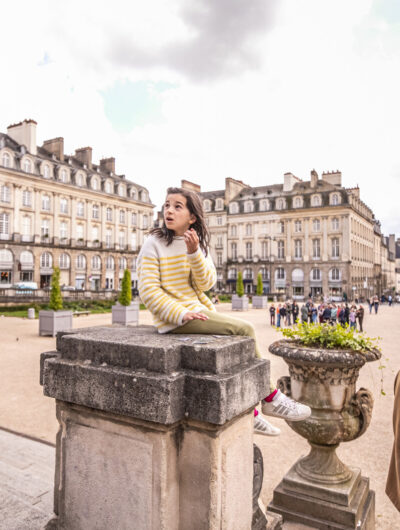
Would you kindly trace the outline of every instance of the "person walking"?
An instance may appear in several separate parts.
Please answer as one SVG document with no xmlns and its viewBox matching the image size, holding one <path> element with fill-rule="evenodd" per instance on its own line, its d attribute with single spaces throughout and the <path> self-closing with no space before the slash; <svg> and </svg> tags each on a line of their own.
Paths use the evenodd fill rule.
<svg viewBox="0 0 400 530">
<path fill-rule="evenodd" d="M 344 318 L 345 324 L 349 325 L 349 319 L 350 309 L 347 303 L 346 302 L 344 309 Z"/>
<path fill-rule="evenodd" d="M 305 304 L 303 304 L 301 308 L 301 323 L 307 323 L 308 321 L 308 316 L 309 310 L 307 305 Z"/>
<path fill-rule="evenodd" d="M 379 299 L 377 295 L 375 295 L 373 299 L 373 303 L 375 312 L 376 315 L 378 313 L 379 303 Z"/>
<path fill-rule="evenodd" d="M 287 305 L 283 304 L 280 310 L 281 320 L 281 326 L 285 326 L 286 318 L 287 315 L 286 306 Z"/>
<path fill-rule="evenodd" d="M 355 329 L 356 331 L 356 308 L 353 304 L 350 309 L 349 316 L 350 329 Z"/>
<path fill-rule="evenodd" d="M 275 326 L 275 318 L 276 310 L 274 304 L 272 303 L 269 309 L 270 317 L 270 324 L 271 326 Z"/>
<path fill-rule="evenodd" d="M 357 321 L 358 319 L 359 331 L 362 332 L 363 332 L 363 325 L 364 311 L 364 307 L 360 304 L 358 309 L 356 313 Z"/>
<path fill-rule="evenodd" d="M 373 305 L 373 301 L 371 297 L 370 296 L 367 300 L 368 305 L 369 309 L 369 314 L 373 313 L 372 312 Z"/>
<path fill-rule="evenodd" d="M 278 304 L 277 311 L 277 327 L 280 328 L 281 326 L 281 311 L 282 307 L 281 304 Z"/>
</svg>

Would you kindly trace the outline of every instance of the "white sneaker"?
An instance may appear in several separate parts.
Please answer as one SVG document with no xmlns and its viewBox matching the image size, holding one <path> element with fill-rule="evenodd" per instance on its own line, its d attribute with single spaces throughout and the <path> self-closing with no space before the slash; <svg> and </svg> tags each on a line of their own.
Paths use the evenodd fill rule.
<svg viewBox="0 0 400 530">
<path fill-rule="evenodd" d="M 259 414 L 254 419 L 254 431 L 255 433 L 267 436 L 277 436 L 281 433 L 280 429 L 272 425 Z"/>
<path fill-rule="evenodd" d="M 262 411 L 264 415 L 282 418 L 289 421 L 301 421 L 307 418 L 311 415 L 311 408 L 308 406 L 297 402 L 283 394 L 279 389 L 271 402 L 262 401 Z"/>
</svg>

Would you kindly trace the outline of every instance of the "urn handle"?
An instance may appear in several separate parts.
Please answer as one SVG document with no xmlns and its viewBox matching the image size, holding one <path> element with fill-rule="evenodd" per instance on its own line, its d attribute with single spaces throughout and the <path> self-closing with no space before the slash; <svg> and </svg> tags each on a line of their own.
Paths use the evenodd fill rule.
<svg viewBox="0 0 400 530">
<path fill-rule="evenodd" d="M 289 397 L 291 396 L 291 380 L 290 376 L 281 376 L 277 381 L 277 388 L 284 394 Z"/>
<path fill-rule="evenodd" d="M 372 394 L 369 390 L 364 388 L 360 388 L 354 395 L 351 400 L 351 404 L 353 411 L 354 416 L 358 416 L 360 419 L 360 425 L 359 430 L 356 437 L 362 436 L 367 429 L 370 423 L 371 419 L 374 400 Z"/>
</svg>

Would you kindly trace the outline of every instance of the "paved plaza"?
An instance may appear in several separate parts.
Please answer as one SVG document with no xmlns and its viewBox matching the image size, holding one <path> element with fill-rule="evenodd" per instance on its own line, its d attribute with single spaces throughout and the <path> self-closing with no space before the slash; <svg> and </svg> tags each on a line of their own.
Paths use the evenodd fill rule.
<svg viewBox="0 0 400 530">
<path fill-rule="evenodd" d="M 38 336 L 38 321 L 0 317 L 0 335 L 2 340 L 0 354 L 1 391 L 0 396 L 0 429 L 0 447 L 0 528 L 10 530 L 28 529 L 33 530 L 41 528 L 51 514 L 54 459 L 54 449 L 50 444 L 54 444 L 57 428 L 54 400 L 44 397 L 39 382 L 39 356 L 41 352 L 55 349 L 55 338 Z M 368 336 L 382 336 L 384 388 L 386 396 L 381 395 L 381 371 L 378 363 L 370 363 L 362 369 L 357 387 L 366 387 L 374 393 L 375 401 L 372 422 L 366 433 L 359 439 L 340 446 L 338 453 L 346 464 L 360 467 L 365 475 L 371 478 L 371 487 L 376 493 L 376 529 L 391 530 L 400 528 L 400 515 L 387 498 L 384 492 L 393 439 L 392 419 L 393 399 L 393 383 L 395 375 L 400 368 L 400 307 L 382 306 L 377 316 L 366 313 L 364 326 Z M 273 420 L 282 429 L 281 437 L 271 438 L 256 436 L 256 442 L 263 452 L 265 471 L 262 499 L 266 505 L 271 498 L 273 490 L 285 473 L 298 458 L 308 452 L 307 442 L 291 430 L 283 421 Z M 248 319 L 255 325 L 262 351 L 270 358 L 273 380 L 288 373 L 284 360 L 269 355 L 267 346 L 281 335 L 269 326 L 267 312 L 263 310 L 251 310 L 233 315 Z M 74 318 L 74 328 L 111 324 L 111 314 Z M 140 324 L 151 324 L 151 318 L 147 311 L 140 311 Z M 230 304 L 223 304 L 217 310 L 230 313 Z M 19 436 L 8 431 L 25 435 Z"/>
</svg>

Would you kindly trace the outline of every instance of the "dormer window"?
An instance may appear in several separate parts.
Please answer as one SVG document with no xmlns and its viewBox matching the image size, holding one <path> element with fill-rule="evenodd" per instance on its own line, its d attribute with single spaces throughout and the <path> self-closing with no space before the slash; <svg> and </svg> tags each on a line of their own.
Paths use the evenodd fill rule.
<svg viewBox="0 0 400 530">
<path fill-rule="evenodd" d="M 331 195 L 330 200 L 331 205 L 336 205 L 340 204 L 339 197 L 340 196 L 336 193 L 335 193 Z"/>
<path fill-rule="evenodd" d="M 50 179 L 50 167 L 46 164 L 43 169 L 43 174 L 44 178 L 48 179 L 49 177 Z"/>
<path fill-rule="evenodd" d="M 112 194 L 110 193 L 112 193 L 112 187 L 113 187 L 111 182 L 110 181 L 106 181 L 105 188 L 106 193 Z"/>
<path fill-rule="evenodd" d="M 302 207 L 302 198 L 300 197 L 295 197 L 293 203 L 295 208 L 299 208 Z"/>
<path fill-rule="evenodd" d="M 216 210 L 222 210 L 223 208 L 223 203 L 222 199 L 217 199 L 216 202 Z"/>
<path fill-rule="evenodd" d="M 98 191 L 98 182 L 97 178 L 92 178 L 91 185 L 92 185 L 92 189 L 96 191 L 97 189 Z"/>
<path fill-rule="evenodd" d="M 205 212 L 209 212 L 211 209 L 211 204 L 209 200 L 205 200 L 203 203 L 204 210 Z"/>
<path fill-rule="evenodd" d="M 3 153 L 2 158 L 2 163 L 3 167 L 7 168 L 11 167 L 11 158 L 9 154 L 7 153 Z"/>
<path fill-rule="evenodd" d="M 230 214 L 237 214 L 239 210 L 239 208 L 238 203 L 234 202 L 229 205 L 229 210 Z"/>
<path fill-rule="evenodd" d="M 60 173 L 60 181 L 64 183 L 66 183 L 68 180 L 68 176 L 67 171 L 66 169 L 62 169 Z"/>
<path fill-rule="evenodd" d="M 265 211 L 269 210 L 269 201 L 267 200 L 262 200 L 260 203 L 260 211 Z"/>
<path fill-rule="evenodd" d="M 315 207 L 321 206 L 321 199 L 320 195 L 313 195 L 311 201 L 311 205 Z"/>
<path fill-rule="evenodd" d="M 246 201 L 244 205 L 244 210 L 246 213 L 250 213 L 254 211 L 254 205 L 252 201 Z"/>
<path fill-rule="evenodd" d="M 286 207 L 286 203 L 285 199 L 281 198 L 279 198 L 278 200 L 277 198 L 276 207 L 279 211 L 280 210 L 284 209 Z"/>
<path fill-rule="evenodd" d="M 32 164 L 30 160 L 29 159 L 25 159 L 23 164 L 23 168 L 24 172 L 29 173 L 33 172 L 32 171 Z"/>
<path fill-rule="evenodd" d="M 118 193 L 121 197 L 125 196 L 125 187 L 122 185 L 120 185 L 118 189 Z"/>
</svg>

